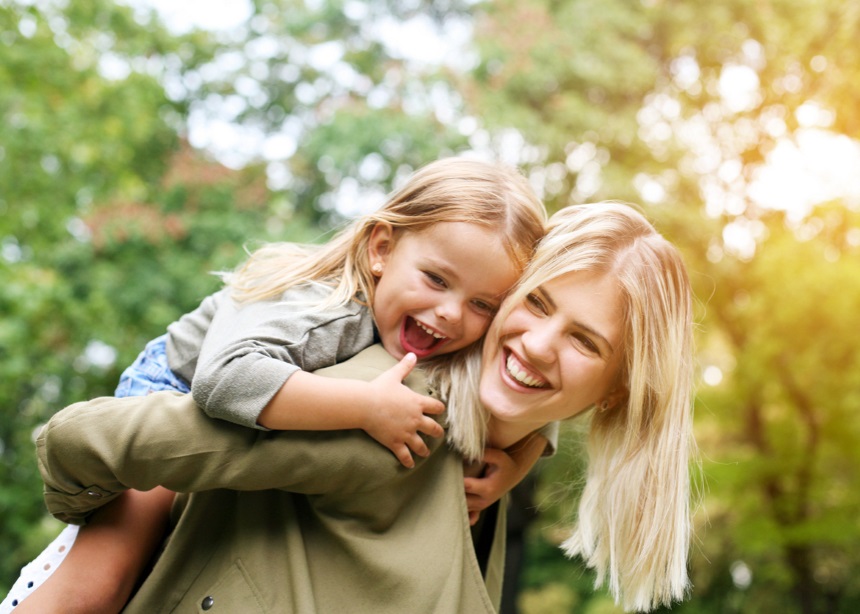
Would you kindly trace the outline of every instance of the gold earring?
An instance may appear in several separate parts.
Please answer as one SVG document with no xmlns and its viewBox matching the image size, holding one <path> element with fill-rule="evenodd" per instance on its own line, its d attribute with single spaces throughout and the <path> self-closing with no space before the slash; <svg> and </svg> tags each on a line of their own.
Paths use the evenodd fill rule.
<svg viewBox="0 0 860 614">
<path fill-rule="evenodd" d="M 598 411 L 603 412 L 607 411 L 610 407 L 610 404 L 608 400 L 604 399 L 597 406 Z"/>
<path fill-rule="evenodd" d="M 381 276 L 383 272 L 383 267 L 382 263 L 378 262 L 374 264 L 373 264 L 371 268 L 372 273 L 377 276 Z"/>
</svg>

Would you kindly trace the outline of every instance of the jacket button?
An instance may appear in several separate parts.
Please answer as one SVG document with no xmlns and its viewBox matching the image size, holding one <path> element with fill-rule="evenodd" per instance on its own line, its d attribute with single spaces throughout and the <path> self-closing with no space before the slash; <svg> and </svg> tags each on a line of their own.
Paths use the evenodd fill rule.
<svg viewBox="0 0 860 614">
<path fill-rule="evenodd" d="M 204 611 L 207 610 L 211 609 L 211 608 L 214 604 L 214 600 L 212 596 L 207 596 L 201 601 L 201 606 Z"/>
</svg>

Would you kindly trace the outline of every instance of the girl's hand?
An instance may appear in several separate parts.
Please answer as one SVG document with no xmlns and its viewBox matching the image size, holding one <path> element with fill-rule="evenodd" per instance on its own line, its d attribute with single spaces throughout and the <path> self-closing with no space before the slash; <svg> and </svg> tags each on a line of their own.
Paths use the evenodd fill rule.
<svg viewBox="0 0 860 614">
<path fill-rule="evenodd" d="M 434 437 L 442 436 L 444 432 L 442 426 L 429 416 L 444 413 L 445 405 L 437 400 L 412 391 L 402 383 L 418 362 L 416 356 L 410 352 L 397 364 L 370 382 L 374 408 L 368 415 L 364 430 L 372 437 L 390 450 L 407 469 L 415 466 L 411 451 L 422 457 L 429 456 L 429 449 L 419 433 Z"/>
<path fill-rule="evenodd" d="M 520 481 L 528 470 L 522 471 L 514 459 L 503 450 L 487 448 L 484 453 L 483 460 L 485 467 L 480 477 L 468 477 L 464 479 L 470 525 L 474 525 L 482 511 L 497 501 Z"/>
</svg>

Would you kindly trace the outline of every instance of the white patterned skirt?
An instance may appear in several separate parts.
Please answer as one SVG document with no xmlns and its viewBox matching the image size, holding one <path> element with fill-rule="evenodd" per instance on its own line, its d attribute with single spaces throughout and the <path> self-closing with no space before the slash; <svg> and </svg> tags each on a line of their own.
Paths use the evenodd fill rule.
<svg viewBox="0 0 860 614">
<path fill-rule="evenodd" d="M 79 527 L 74 525 L 68 525 L 50 545 L 35 559 L 23 568 L 18 579 L 14 584 L 0 606 L 0 614 L 6 614 L 14 612 L 14 608 L 36 588 L 44 583 L 65 558 L 76 538 Z"/>
</svg>

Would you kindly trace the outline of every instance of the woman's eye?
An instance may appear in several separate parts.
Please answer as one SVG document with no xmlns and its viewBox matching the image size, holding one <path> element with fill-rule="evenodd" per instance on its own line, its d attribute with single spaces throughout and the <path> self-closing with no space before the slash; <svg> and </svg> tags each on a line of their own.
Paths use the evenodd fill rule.
<svg viewBox="0 0 860 614">
<path fill-rule="evenodd" d="M 574 334 L 573 336 L 585 349 L 587 352 L 600 356 L 600 350 L 598 346 L 587 336 L 583 334 Z"/>
<path fill-rule="evenodd" d="M 526 296 L 526 302 L 530 310 L 536 313 L 545 315 L 547 313 L 545 304 L 540 298 L 539 296 L 533 293 L 531 293 Z"/>
<path fill-rule="evenodd" d="M 441 287 L 446 287 L 445 280 L 441 277 L 431 272 L 425 270 L 424 275 L 433 285 Z"/>
</svg>

